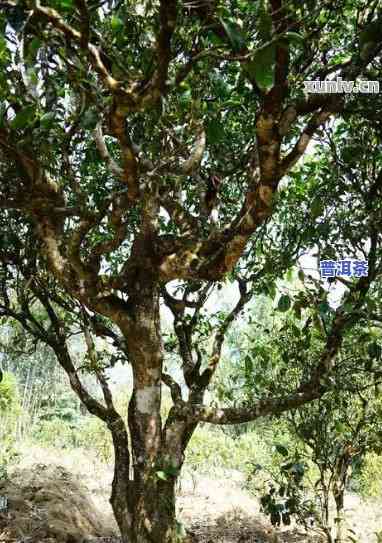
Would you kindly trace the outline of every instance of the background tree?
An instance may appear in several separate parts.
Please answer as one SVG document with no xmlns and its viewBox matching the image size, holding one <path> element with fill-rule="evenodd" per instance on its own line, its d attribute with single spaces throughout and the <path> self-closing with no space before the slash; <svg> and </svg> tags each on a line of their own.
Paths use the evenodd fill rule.
<svg viewBox="0 0 382 543">
<path fill-rule="evenodd" d="M 50 318 L 53 337 L 28 311 L 28 305 L 21 310 L 23 323 L 43 340 L 48 337 L 76 392 L 91 412 L 106 422 L 114 438 L 115 472 L 111 502 L 124 541 L 171 542 L 177 538 L 174 487 L 188 441 L 199 421 L 221 424 L 241 423 L 297 407 L 320 397 L 329 387 L 328 375 L 333 369 L 346 329 L 360 317 L 371 285 L 380 272 L 380 206 L 374 197 L 381 193 L 380 175 L 372 185 L 365 180 L 364 201 L 356 218 L 364 220 L 352 237 L 352 255 L 368 241 L 369 275 L 354 282 L 338 308 L 331 312 L 317 357 L 290 381 L 291 386 L 260 393 L 252 404 L 218 409 L 203 404 L 204 394 L 218 366 L 225 333 L 256 290 L 271 289 L 279 273 L 290 265 L 302 246 L 312 246 L 315 232 L 303 227 L 298 236 L 285 239 L 273 219 L 278 202 L 298 202 L 282 219 L 293 218 L 288 235 L 308 208 L 320 225 L 309 190 L 301 189 L 304 177 L 294 178 L 291 172 L 323 125 L 334 115 L 347 111 L 348 102 L 342 94 L 305 95 L 303 82 L 337 75 L 348 81 L 373 76 L 379 68 L 382 44 L 376 30 L 381 21 L 380 2 L 299 2 L 278 0 L 251 2 L 101 2 L 81 0 L 55 0 L 44 6 L 39 0 L 1 1 L 0 82 L 1 112 L 0 145 L 2 261 L 22 275 Z M 102 316 L 132 367 L 134 381 L 129 410 L 130 458 L 127 432 L 115 408 L 103 371 L 97 364 L 92 337 Z M 77 312 L 88 347 L 90 365 L 95 366 L 104 394 L 104 405 L 90 398 L 67 352 L 64 319 L 58 307 L 65 309 L 69 299 L 80 308 Z M 210 288 L 229 278 L 238 282 L 241 297 L 231 312 L 218 319 L 211 350 L 203 354 L 198 344 L 208 331 L 202 311 Z M 160 310 L 160 297 L 172 310 L 187 396 L 171 375 L 165 372 Z M 162 383 L 170 388 L 174 404 L 165 422 L 160 415 Z M 331 192 L 339 203 L 331 176 L 323 175 L 314 189 L 317 194 Z M 344 181 L 344 199 L 352 200 L 356 186 Z M 279 190 L 281 180 L 290 173 L 292 182 L 286 194 Z M 5 289 L 3 293 L 7 315 L 13 310 Z M 317 307 L 310 297 L 306 303 Z"/>
<path fill-rule="evenodd" d="M 340 543 L 351 537 L 344 526 L 346 519 L 344 497 L 348 482 L 352 469 L 360 463 L 367 452 L 372 451 L 381 452 L 381 417 L 380 404 L 372 397 L 369 402 L 370 394 L 364 391 L 359 393 L 358 399 L 348 394 L 336 395 L 319 401 L 313 409 L 299 412 L 293 422 L 296 433 L 310 449 L 310 457 L 318 469 L 319 475 L 315 488 L 320 501 L 320 523 L 324 530 L 328 543 Z M 331 498 L 334 498 L 335 508 L 334 516 L 331 507 Z"/>
<path fill-rule="evenodd" d="M 380 450 L 381 444 L 380 382 L 381 378 L 380 280 L 377 280 L 367 295 L 364 308 L 358 315 L 358 322 L 345 331 L 335 366 L 328 376 L 333 384 L 331 391 L 314 404 L 302 406 L 282 417 L 291 422 L 292 434 L 297 441 L 301 440 L 310 452 L 306 456 L 296 444 L 299 456 L 286 458 L 281 466 L 280 495 L 273 486 L 271 492 L 264 497 L 263 506 L 275 523 L 290 522 L 291 514 L 297 514 L 303 522 L 312 514 L 311 504 L 304 494 L 303 479 L 306 471 L 301 458 L 309 458 L 318 468 L 319 476 L 315 489 L 321 501 L 319 521 L 329 541 L 343 541 L 344 493 L 352 467 L 361 462 L 368 450 Z M 291 269 L 279 283 L 280 293 L 275 303 L 269 298 L 259 299 L 258 307 L 254 306 L 249 322 L 256 325 L 256 333 L 250 324 L 241 336 L 234 341 L 247 356 L 236 357 L 237 363 L 227 367 L 226 372 L 217 389 L 220 396 L 226 400 L 253 403 L 264 388 L 280 388 L 296 378 L 312 363 L 313 368 L 332 323 L 333 314 L 343 295 L 338 288 L 338 281 L 342 282 L 346 292 L 355 284 L 349 279 L 339 278 L 333 289 L 333 281 L 326 285 L 300 270 L 296 276 Z M 365 248 L 356 241 L 359 229 L 365 227 L 359 212 L 371 204 L 364 183 L 376 188 L 380 182 L 381 134 L 378 123 L 366 129 L 361 119 L 354 116 L 349 124 L 340 123 L 328 130 L 322 146 L 313 159 L 306 162 L 301 168 L 311 180 L 312 222 L 305 216 L 306 228 L 316 240 L 317 257 L 336 260 L 337 255 L 356 254 Z M 317 172 L 335 179 L 335 184 L 327 184 L 328 192 L 317 191 L 315 176 Z M 294 188 L 284 200 L 294 208 L 300 193 Z M 333 537 L 333 519 L 330 506 L 333 497 L 336 509 L 335 524 L 337 533 Z M 344 184 L 352 184 L 355 192 L 350 199 L 344 190 Z M 330 186 L 340 197 L 334 208 L 331 204 L 334 199 Z M 265 306 L 268 311 L 265 319 L 261 308 Z M 370 149 L 370 154 L 366 160 L 364 148 Z M 328 233 L 323 240 L 318 234 L 324 231 Z M 297 170 L 294 175 L 301 180 L 301 171 Z"/>
</svg>

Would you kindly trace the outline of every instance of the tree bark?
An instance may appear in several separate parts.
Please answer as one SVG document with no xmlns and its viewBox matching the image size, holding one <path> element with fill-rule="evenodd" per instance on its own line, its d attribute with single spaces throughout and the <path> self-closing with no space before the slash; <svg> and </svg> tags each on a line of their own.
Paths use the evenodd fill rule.
<svg viewBox="0 0 382 543">
<path fill-rule="evenodd" d="M 336 508 L 336 536 L 335 543 L 343 543 L 343 534 L 342 532 L 343 524 L 344 494 L 344 487 L 341 487 L 338 492 L 335 496 Z"/>
<path fill-rule="evenodd" d="M 344 496 L 347 478 L 347 474 L 348 464 L 346 463 L 343 467 L 343 471 L 337 474 L 338 478 L 334 482 L 333 489 L 333 493 L 335 501 L 336 507 L 336 534 L 335 543 L 342 543 L 343 541 L 344 504 Z"/>
<path fill-rule="evenodd" d="M 125 464 L 120 455 L 118 460 L 116 455 L 115 472 L 112 495 L 110 500 L 121 534 L 123 543 L 174 543 L 180 541 L 178 531 L 175 510 L 175 498 L 176 476 L 169 476 L 167 481 L 161 480 L 155 468 L 150 466 L 135 468 L 133 481 L 129 480 L 128 473 L 124 468 Z"/>
<path fill-rule="evenodd" d="M 352 445 L 348 444 L 339 458 L 338 458 L 336 463 L 332 491 L 336 506 L 336 534 L 335 543 L 343 543 L 344 501 L 344 496 L 349 473 L 349 470 L 354 452 Z"/>
<path fill-rule="evenodd" d="M 327 543 L 333 543 L 332 532 L 332 530 L 330 524 L 329 500 L 330 496 L 330 491 L 326 484 L 322 485 L 323 492 L 323 496 L 324 504 L 323 503 L 324 512 L 323 510 L 324 516 L 324 529 L 327 541 Z"/>
<path fill-rule="evenodd" d="M 128 410 L 128 421 L 131 438 L 133 466 L 133 480 L 129 487 L 130 493 L 128 501 L 130 520 L 120 527 L 125 541 L 131 543 L 172 543 L 179 541 L 175 511 L 175 489 L 177 476 L 183 462 L 179 447 L 167 454 L 166 447 L 165 433 L 162 429 L 162 423 L 160 410 L 163 362 L 163 349 L 160 325 L 159 302 L 159 290 L 155 282 L 147 278 L 134 285 L 129 301 L 131 313 L 130 327 L 125 331 L 129 359 L 133 369 L 133 391 Z"/>
<path fill-rule="evenodd" d="M 130 468 L 130 454 L 128 446 L 128 437 L 125 425 L 121 417 L 117 416 L 107 424 L 112 435 L 114 451 L 114 475 L 110 500 L 114 515 L 121 533 L 123 543 L 129 543 L 129 537 L 132 523 L 131 512 L 131 495 Z"/>
<path fill-rule="evenodd" d="M 132 513 L 132 526 L 131 526 L 129 543 L 173 543 L 180 541 L 177 526 L 175 510 L 175 478 L 168 481 L 160 480 L 151 470 L 147 472 L 138 474 L 141 482 L 139 490 L 135 495 L 134 500 L 134 505 Z"/>
</svg>

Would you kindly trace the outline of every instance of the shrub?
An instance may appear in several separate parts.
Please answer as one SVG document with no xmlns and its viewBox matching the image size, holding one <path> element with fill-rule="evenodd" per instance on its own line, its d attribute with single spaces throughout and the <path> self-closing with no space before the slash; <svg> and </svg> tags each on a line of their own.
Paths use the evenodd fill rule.
<svg viewBox="0 0 382 543">
<path fill-rule="evenodd" d="M 6 477 L 8 467 L 18 456 L 16 448 L 16 440 L 17 422 L 21 412 L 20 402 L 16 379 L 12 373 L 4 372 L 3 379 L 0 385 L 0 478 Z"/>
<path fill-rule="evenodd" d="M 15 445 L 16 442 L 14 436 L 10 435 L 5 436 L 1 436 L 0 449 L 0 479 L 6 478 L 8 473 L 8 468 L 19 456 L 18 452 Z"/>
<path fill-rule="evenodd" d="M 11 414 L 17 416 L 20 412 L 20 402 L 17 384 L 15 376 L 9 372 L 5 372 L 2 380 L 0 384 L 0 411 L 1 415 L 7 415 Z"/>
<path fill-rule="evenodd" d="M 77 438 L 76 442 L 77 446 L 87 448 L 87 449 L 91 448 L 99 460 L 106 463 L 112 462 L 114 453 L 112 439 L 110 432 L 107 427 L 106 424 L 99 419 L 90 415 L 86 415 L 81 421 L 77 431 Z M 114 394 L 114 404 L 117 411 L 126 422 L 129 398 L 129 394 L 127 394 L 125 389 L 122 389 Z"/>
<path fill-rule="evenodd" d="M 252 461 L 259 463 L 265 462 L 268 458 L 268 450 L 257 433 L 253 431 L 243 434 L 236 438 L 226 434 L 222 429 L 209 426 L 200 426 L 195 432 L 192 437 L 186 455 L 186 467 L 200 471 L 208 472 L 214 469 L 232 469 L 243 470 L 244 465 L 250 470 Z"/>
<path fill-rule="evenodd" d="M 359 489 L 360 493 L 365 497 L 378 497 L 382 496 L 382 456 L 372 453 L 368 453 L 365 457 L 359 476 L 358 475 Z"/>
<path fill-rule="evenodd" d="M 87 449 L 91 448 L 99 459 L 106 463 L 110 463 L 113 459 L 113 447 L 111 435 L 105 423 L 103 423 L 99 418 L 88 416 L 83 419 L 78 429 L 77 436 L 76 445 Z"/>
<path fill-rule="evenodd" d="M 78 430 L 76 426 L 74 426 L 59 418 L 53 418 L 49 420 L 40 420 L 36 425 L 33 432 L 32 437 L 39 442 L 39 444 L 61 448 L 69 448 L 77 445 L 77 438 Z"/>
</svg>

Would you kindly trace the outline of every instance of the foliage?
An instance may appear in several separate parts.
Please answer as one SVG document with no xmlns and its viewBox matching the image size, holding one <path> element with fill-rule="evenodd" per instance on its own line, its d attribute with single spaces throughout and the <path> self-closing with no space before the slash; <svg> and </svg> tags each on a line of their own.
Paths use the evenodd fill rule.
<svg viewBox="0 0 382 543">
<path fill-rule="evenodd" d="M 82 447 L 86 450 L 90 447 L 96 456 L 98 458 L 103 462 L 110 464 L 113 460 L 113 446 L 110 433 L 104 423 L 95 417 L 85 417 L 84 419 L 76 430 L 75 437 L 75 442 L 76 446 Z"/>
<path fill-rule="evenodd" d="M 381 97 L 338 93 L 308 94 L 303 81 L 339 78 L 349 81 L 379 78 L 382 46 L 379 30 L 382 17 L 380 1 L 286 1 L 184 2 L 171 1 L 140 2 L 52 0 L 48 3 L 2 0 L 0 18 L 0 241 L 0 316 L 18 322 L 35 340 L 53 351 L 81 402 L 109 428 L 118 451 L 113 509 L 125 540 L 174 540 L 175 518 L 159 514 L 165 492 L 174 493 L 167 482 L 154 477 L 170 462 L 179 473 L 187 444 L 200 421 L 219 424 L 245 423 L 298 408 L 344 386 L 351 392 L 344 361 L 355 326 L 364 335 L 365 363 L 355 371 L 379 389 L 380 337 L 374 332 L 381 314 L 382 226 Z M 220 361 L 226 334 L 254 295 L 265 294 L 272 303 L 272 326 L 262 326 L 262 334 L 250 333 L 234 362 L 228 384 L 212 406 L 203 403 Z M 339 304 L 330 304 L 329 286 L 305 273 L 294 292 L 279 283 L 303 253 L 315 253 L 319 259 L 367 258 L 369 265 L 368 275 L 347 280 Z M 118 360 L 132 364 L 133 388 L 126 422 L 115 406 L 106 371 Z M 70 406 L 49 407 L 40 430 L 47 436 L 76 423 Z M 225 284 L 236 283 L 239 299 L 230 309 L 208 309 L 208 298 Z M 173 330 L 164 352 L 160 307 L 163 302 L 173 314 Z M 76 360 L 69 347 L 72 336 L 82 334 L 87 349 L 83 360 Z M 172 404 L 165 422 L 162 418 L 162 386 L 169 388 Z M 165 373 L 166 356 L 177 362 L 177 371 Z M 124 486 L 137 483 L 140 491 L 127 494 Z M 134 479 L 131 483 L 125 467 L 133 463 Z M 108 348 L 98 350 L 96 338 L 102 337 Z M 85 380 L 88 375 L 97 383 L 97 391 Z M 126 523 L 126 512 L 141 518 Z"/>
<path fill-rule="evenodd" d="M 21 413 L 21 409 L 17 383 L 15 376 L 8 372 L 4 372 L 2 380 L 0 384 L 0 478 L 6 477 L 8 466 L 18 458 L 16 443 L 16 434 L 18 418 Z"/>
<path fill-rule="evenodd" d="M 60 449 L 71 448 L 77 445 L 78 441 L 78 427 L 74 427 L 70 424 L 59 418 L 53 418 L 55 419 L 41 421 L 34 429 L 31 437 L 39 442 L 37 443 L 47 446 L 52 446 Z"/>
<path fill-rule="evenodd" d="M 69 426 L 75 427 L 79 421 L 79 402 L 72 392 L 65 386 L 56 386 L 53 395 L 51 390 L 50 394 L 44 395 L 40 398 L 39 412 L 38 417 L 39 421 L 50 421 L 61 420 Z"/>
<path fill-rule="evenodd" d="M 364 456 L 360 470 L 356 480 L 357 486 L 361 494 L 365 497 L 381 498 L 382 494 L 382 457 L 374 452 L 369 452 Z"/>
<path fill-rule="evenodd" d="M 271 481 L 267 493 L 260 497 L 261 509 L 265 514 L 269 516 L 272 525 L 279 527 L 281 524 L 290 525 L 293 517 L 296 517 L 298 521 L 306 526 L 313 522 L 316 515 L 316 505 L 313 499 L 306 496 L 306 488 L 303 481 L 307 465 L 297 455 L 293 458 L 285 458 L 280 467 L 280 474 L 277 481 L 278 487 Z M 284 457 L 288 457 L 288 451 L 284 446 L 281 450 Z"/>
<path fill-rule="evenodd" d="M 19 454 L 13 434 L 7 434 L 5 435 L 0 435 L 1 439 L 0 448 L 0 479 L 6 478 L 8 474 L 8 470 L 9 466 L 16 462 L 19 457 Z"/>
<path fill-rule="evenodd" d="M 255 432 L 249 432 L 240 436 L 236 439 L 226 434 L 219 428 L 214 429 L 203 426 L 198 428 L 192 437 L 186 455 L 186 468 L 201 473 L 211 472 L 228 469 L 242 470 L 247 465 L 250 470 L 250 459 L 254 458 L 264 462 L 268 459 L 268 451 L 261 439 L 260 435 Z"/>
<path fill-rule="evenodd" d="M 17 383 L 15 376 L 8 372 L 3 373 L 3 378 L 0 384 L 0 410 L 2 417 L 6 414 L 13 414 L 17 416 L 20 410 L 20 401 Z"/>
</svg>

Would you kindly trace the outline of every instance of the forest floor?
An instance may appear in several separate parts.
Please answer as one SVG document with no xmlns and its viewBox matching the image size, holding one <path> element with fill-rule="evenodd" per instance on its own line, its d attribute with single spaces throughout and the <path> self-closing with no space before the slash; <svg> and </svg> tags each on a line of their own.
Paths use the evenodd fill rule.
<svg viewBox="0 0 382 543">
<path fill-rule="evenodd" d="M 0 542 L 17 543 L 118 543 L 116 527 L 108 500 L 112 471 L 97 460 L 90 457 L 88 451 L 75 450 L 71 452 L 29 447 L 20 461 L 11 471 L 8 483 L 0 483 L 0 495 L 9 497 L 9 512 L 0 514 Z M 179 489 L 177 503 L 179 520 L 185 525 L 193 543 L 306 543 L 318 541 L 296 527 L 275 531 L 265 516 L 260 513 L 258 500 L 244 490 L 242 473 L 233 471 L 222 476 L 210 475 L 183 478 Z M 350 528 L 354 530 L 356 543 L 377 543 L 375 532 L 382 530 L 381 505 L 371 501 L 361 501 L 356 495 L 350 494 L 346 498 Z"/>
</svg>

